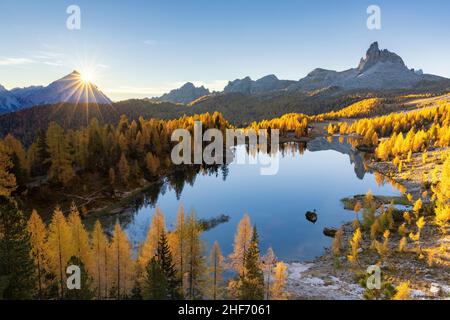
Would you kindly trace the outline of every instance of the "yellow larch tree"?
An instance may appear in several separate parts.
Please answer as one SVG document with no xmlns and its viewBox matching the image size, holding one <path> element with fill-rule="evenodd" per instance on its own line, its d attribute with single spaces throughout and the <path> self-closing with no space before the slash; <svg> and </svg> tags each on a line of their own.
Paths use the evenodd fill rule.
<svg viewBox="0 0 450 320">
<path fill-rule="evenodd" d="M 95 286 L 97 295 L 97 299 L 108 298 L 108 285 L 107 281 L 108 277 L 108 261 L 110 258 L 109 249 L 109 245 L 108 240 L 103 230 L 101 223 L 97 220 L 95 224 L 91 235 L 92 243 L 91 251 L 92 253 L 92 267 L 93 285 Z"/>
<path fill-rule="evenodd" d="M 395 295 L 393 296 L 393 300 L 407 300 L 411 299 L 410 292 L 410 287 L 409 289 L 410 284 L 409 281 L 401 283 L 397 286 Z"/>
<path fill-rule="evenodd" d="M 71 230 L 61 209 L 57 207 L 54 212 L 50 223 L 48 227 L 48 248 L 49 268 L 58 280 L 59 284 L 59 292 L 60 298 L 64 298 L 64 292 L 66 276 L 66 270 L 65 270 L 67 263 L 74 254 Z"/>
<path fill-rule="evenodd" d="M 348 256 L 348 260 L 354 265 L 359 264 L 358 256 L 360 245 L 362 238 L 362 236 L 360 228 L 357 228 L 349 242 L 350 249 L 350 253 Z"/>
<path fill-rule="evenodd" d="M 208 272 L 209 274 L 209 282 L 208 289 L 211 299 L 216 300 L 222 298 L 223 289 L 222 287 L 223 283 L 223 278 L 222 274 L 224 270 L 224 258 L 220 249 L 220 247 L 217 241 L 215 241 L 212 249 L 210 255 Z"/>
<path fill-rule="evenodd" d="M 113 235 L 110 246 L 111 262 L 110 266 L 111 268 L 111 272 L 109 277 L 110 281 L 109 287 L 114 293 L 115 299 L 121 299 L 129 297 L 132 289 L 135 269 L 135 264 L 132 258 L 132 248 L 128 238 L 118 222 L 116 222 Z"/>
<path fill-rule="evenodd" d="M 30 235 L 31 254 L 34 260 L 36 271 L 37 280 L 38 288 L 38 295 L 39 299 L 43 299 L 43 291 L 46 286 L 46 280 L 45 278 L 48 267 L 47 250 L 47 231 L 46 227 L 44 223 L 39 215 L 36 210 L 33 210 L 31 215 L 28 221 L 28 231 Z"/>
<path fill-rule="evenodd" d="M 118 169 L 120 176 L 122 182 L 126 185 L 128 185 L 131 172 L 130 166 L 124 153 L 122 153 L 121 157 L 118 164 Z"/>
<path fill-rule="evenodd" d="M 205 277 L 207 269 L 204 257 L 204 245 L 200 237 L 203 230 L 197 220 L 195 211 L 193 209 L 187 218 L 186 229 L 186 268 L 187 298 L 192 300 L 201 298 L 203 294 L 204 288 Z"/>
<path fill-rule="evenodd" d="M 50 178 L 55 180 L 65 185 L 66 185 L 74 178 L 75 174 L 72 165 L 72 159 L 70 153 L 69 146 L 63 129 L 59 125 L 53 122 L 49 126 L 47 133 L 47 138 L 48 150 L 50 155 L 50 159 L 51 165 L 48 174 Z"/>
<path fill-rule="evenodd" d="M 261 259 L 262 264 L 262 268 L 265 279 L 265 294 L 266 300 L 270 300 L 271 288 L 271 284 L 272 280 L 271 278 L 275 265 L 276 267 L 277 259 L 273 250 L 272 247 L 269 247 L 265 256 Z"/>
<path fill-rule="evenodd" d="M 186 239 L 186 224 L 185 211 L 183 205 L 180 205 L 178 210 L 176 219 L 175 228 L 172 232 L 169 233 L 168 237 L 170 249 L 172 253 L 173 257 L 173 262 L 177 270 L 179 278 L 183 281 L 183 288 L 185 288 L 184 277 L 186 270 L 186 258 L 185 260 L 186 252 L 186 247 L 185 243 Z"/>
<path fill-rule="evenodd" d="M 158 244 L 162 234 L 166 232 L 165 220 L 164 215 L 160 209 L 156 208 L 155 214 L 154 214 L 145 240 L 139 250 L 139 254 L 137 262 L 138 264 L 139 272 L 143 271 L 146 267 L 151 258 L 155 256 L 157 252 Z"/>
<path fill-rule="evenodd" d="M 434 194 L 433 196 L 436 201 L 436 206 L 435 211 L 436 215 L 434 220 L 444 235 L 446 234 L 448 225 L 450 220 L 450 155 L 445 161 L 442 167 L 442 171 L 440 180 L 436 186 L 432 189 Z"/>
<path fill-rule="evenodd" d="M 274 269 L 274 277 L 272 286 L 271 291 L 271 299 L 276 300 L 284 300 L 288 299 L 288 296 L 285 289 L 287 274 L 287 268 L 286 264 L 280 261 L 276 265 Z"/>
<path fill-rule="evenodd" d="M 83 262 L 85 267 L 89 274 L 91 274 L 92 268 L 92 258 L 88 232 L 86 230 L 81 220 L 80 215 L 75 203 L 72 203 L 69 215 L 67 219 L 68 225 L 70 229 L 72 237 L 72 248 L 75 256 L 79 257 Z"/>
<path fill-rule="evenodd" d="M 231 263 L 234 270 L 239 274 L 244 274 L 245 258 L 245 254 L 250 244 L 253 233 L 253 227 L 252 229 L 250 218 L 248 214 L 245 214 L 239 223 L 237 229 L 234 240 L 233 251 L 230 257 Z"/>
</svg>

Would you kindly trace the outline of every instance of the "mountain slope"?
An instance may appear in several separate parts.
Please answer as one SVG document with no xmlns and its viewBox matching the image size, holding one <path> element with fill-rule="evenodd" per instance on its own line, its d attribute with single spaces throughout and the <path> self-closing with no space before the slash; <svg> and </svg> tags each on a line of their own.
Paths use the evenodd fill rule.
<svg viewBox="0 0 450 320">
<path fill-rule="evenodd" d="M 27 101 L 26 106 L 46 104 L 65 103 L 84 103 L 111 104 L 111 100 L 98 89 L 94 84 L 85 82 L 83 81 L 79 72 L 73 71 L 72 73 L 60 79 L 53 82 L 46 87 L 31 87 L 20 89 L 15 89 L 14 92 L 17 97 L 22 98 Z"/>
<path fill-rule="evenodd" d="M 0 86 L 0 114 L 14 111 L 38 105 L 64 103 L 83 103 L 106 104 L 112 104 L 111 100 L 99 90 L 97 86 L 92 83 L 83 81 L 79 72 L 73 71 L 72 73 L 60 79 L 53 82 L 46 87 L 40 86 L 34 86 L 22 88 L 16 88 L 9 91 Z"/>
<path fill-rule="evenodd" d="M 0 114 L 9 112 L 13 112 L 21 107 L 21 103 L 15 95 L 11 92 L 7 90 L 2 86 L 0 84 Z"/>
</svg>

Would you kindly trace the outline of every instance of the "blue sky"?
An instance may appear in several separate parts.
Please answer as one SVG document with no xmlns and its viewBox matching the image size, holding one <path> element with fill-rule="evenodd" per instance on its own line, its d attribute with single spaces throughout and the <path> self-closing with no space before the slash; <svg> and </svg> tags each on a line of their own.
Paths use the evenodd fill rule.
<svg viewBox="0 0 450 320">
<path fill-rule="evenodd" d="M 449 41 L 450 25 L 450 2 L 445 0 L 415 1 L 398 0 L 394 1 L 336 0 L 295 1 L 241 0 L 185 0 L 137 1 L 77 0 L 65 1 L 43 0 L 0 0 L 0 83 L 9 89 L 19 86 L 45 85 L 77 68 L 95 69 L 95 83 L 114 100 L 158 95 L 189 81 L 215 89 L 221 89 L 228 81 L 248 75 L 255 79 L 268 74 L 274 74 L 283 79 L 299 79 L 317 67 L 341 70 L 356 66 L 372 41 L 379 41 L 381 48 L 386 48 L 401 55 L 410 68 L 422 68 L 426 72 L 450 77 Z M 367 7 L 372 4 L 381 6 L 382 30 L 367 30 Z M 81 8 L 81 30 L 70 31 L 66 28 L 67 8 L 72 3 Z"/>
</svg>

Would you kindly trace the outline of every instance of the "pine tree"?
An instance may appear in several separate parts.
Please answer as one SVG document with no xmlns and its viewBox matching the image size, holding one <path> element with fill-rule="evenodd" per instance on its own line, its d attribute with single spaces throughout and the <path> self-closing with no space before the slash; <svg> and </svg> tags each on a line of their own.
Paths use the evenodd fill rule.
<svg viewBox="0 0 450 320">
<path fill-rule="evenodd" d="M 27 224 L 22 213 L 18 208 L 16 203 L 11 199 L 0 196 L 0 298 L 7 299 L 32 299 L 36 286 L 33 260 L 30 254 L 31 250 L 30 237 L 29 233 L 27 229 Z"/>
<path fill-rule="evenodd" d="M 37 175 L 43 175 L 47 173 L 49 169 L 50 162 L 50 158 L 49 149 L 47 142 L 47 137 L 45 131 L 40 131 L 36 142 L 36 168 L 35 170 Z"/>
<path fill-rule="evenodd" d="M 282 262 L 278 262 L 275 267 L 274 272 L 274 279 L 271 291 L 271 298 L 274 300 L 285 300 L 288 298 L 287 294 L 285 290 L 286 280 L 287 275 L 286 277 L 287 266 Z"/>
<path fill-rule="evenodd" d="M 48 268 L 47 247 L 47 232 L 46 227 L 44 223 L 41 218 L 35 210 L 33 210 L 28 223 L 28 231 L 30 235 L 31 253 L 34 260 L 34 265 L 35 267 L 37 280 L 38 298 L 42 299 L 44 295 L 44 291 L 46 284 L 46 276 Z"/>
<path fill-rule="evenodd" d="M 242 300 L 260 300 L 264 299 L 264 278 L 263 273 L 260 267 L 260 261 L 259 240 L 256 228 L 256 225 L 253 229 L 251 242 L 245 254 L 245 271 L 241 277 L 241 282 L 239 290 L 239 298 Z"/>
<path fill-rule="evenodd" d="M 152 257 L 146 266 L 144 279 L 142 287 L 143 287 L 142 292 L 143 298 L 149 300 L 167 300 L 168 288 L 167 280 L 163 272 L 159 263 L 157 262 L 156 257 Z"/>
<path fill-rule="evenodd" d="M 80 258 L 76 256 L 72 256 L 68 262 L 65 270 L 67 270 L 67 267 L 74 265 L 80 268 L 80 289 L 68 289 L 64 299 L 71 300 L 89 300 L 93 299 L 95 295 L 92 289 L 92 280 L 91 276 L 87 272 L 87 271 L 83 262 Z"/>
<path fill-rule="evenodd" d="M 175 266 L 172 261 L 172 257 L 165 232 L 163 231 L 160 238 L 158 245 L 157 254 L 157 260 L 166 279 L 168 292 L 168 297 L 173 300 L 181 298 L 181 284 L 180 280 L 177 275 L 177 272 Z"/>
<path fill-rule="evenodd" d="M 221 285 L 222 287 L 223 278 L 222 274 L 224 270 L 224 258 L 221 252 L 219 245 L 217 241 L 215 241 L 212 249 L 210 254 L 209 271 L 210 278 L 209 283 L 210 283 L 209 288 L 211 298 L 214 300 L 221 298 L 222 294 Z"/>
<path fill-rule="evenodd" d="M 50 269 L 57 278 L 59 283 L 59 297 L 64 299 L 66 274 L 64 269 L 69 259 L 73 256 L 74 252 L 72 244 L 72 236 L 71 231 L 63 214 L 60 208 L 58 206 L 54 212 L 48 228 L 48 253 Z"/>
<path fill-rule="evenodd" d="M 108 241 L 103 231 L 103 228 L 100 222 L 97 220 L 94 226 L 91 237 L 92 239 L 92 247 L 91 249 L 93 261 L 92 268 L 93 280 L 93 284 L 96 289 L 96 293 L 97 299 L 101 299 L 103 297 L 107 298 L 107 273 L 108 249 L 109 246 Z"/>
</svg>

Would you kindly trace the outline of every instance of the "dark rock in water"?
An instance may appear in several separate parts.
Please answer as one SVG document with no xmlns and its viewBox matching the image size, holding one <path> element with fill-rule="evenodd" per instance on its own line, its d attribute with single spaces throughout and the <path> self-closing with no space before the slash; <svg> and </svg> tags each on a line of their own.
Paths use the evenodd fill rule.
<svg viewBox="0 0 450 320">
<path fill-rule="evenodd" d="M 323 230 L 323 234 L 326 236 L 334 238 L 337 231 L 337 229 L 333 228 L 329 228 L 325 227 Z"/>
<path fill-rule="evenodd" d="M 313 211 L 307 211 L 305 215 L 307 220 L 313 223 L 315 223 L 317 220 L 317 215 L 315 210 Z"/>
</svg>

